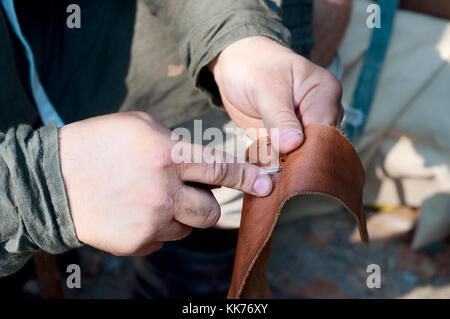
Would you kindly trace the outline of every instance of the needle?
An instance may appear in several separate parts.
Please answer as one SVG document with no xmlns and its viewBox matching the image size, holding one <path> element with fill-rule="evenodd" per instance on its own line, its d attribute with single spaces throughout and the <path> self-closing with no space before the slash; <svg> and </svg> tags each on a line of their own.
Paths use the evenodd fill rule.
<svg viewBox="0 0 450 319">
<path fill-rule="evenodd" d="M 280 168 L 272 168 L 264 169 L 265 173 L 268 174 L 273 174 L 279 172 L 283 171 L 282 170 L 282 167 L 278 167 Z"/>
</svg>

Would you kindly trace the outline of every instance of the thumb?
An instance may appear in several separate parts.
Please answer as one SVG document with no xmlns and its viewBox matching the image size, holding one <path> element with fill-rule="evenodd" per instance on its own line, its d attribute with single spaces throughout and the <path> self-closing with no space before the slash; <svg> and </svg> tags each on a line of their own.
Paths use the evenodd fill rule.
<svg viewBox="0 0 450 319">
<path fill-rule="evenodd" d="M 257 196 L 267 196 L 272 190 L 273 185 L 270 176 L 264 172 L 264 170 L 253 164 L 247 163 L 239 163 L 237 159 L 230 155 L 223 152 L 216 151 L 214 161 L 209 163 L 183 163 L 177 164 L 178 175 L 184 182 L 194 182 L 212 185 L 220 185 L 242 191 Z"/>
<path fill-rule="evenodd" d="M 266 90 L 259 100 L 258 106 L 261 116 L 270 135 L 274 148 L 278 150 L 281 153 L 286 154 L 298 148 L 303 143 L 304 137 L 302 127 L 296 113 L 296 109 L 293 101 L 292 90 L 287 89 L 291 86 L 285 86 L 277 92 L 278 91 L 271 88 L 270 90 Z"/>
</svg>

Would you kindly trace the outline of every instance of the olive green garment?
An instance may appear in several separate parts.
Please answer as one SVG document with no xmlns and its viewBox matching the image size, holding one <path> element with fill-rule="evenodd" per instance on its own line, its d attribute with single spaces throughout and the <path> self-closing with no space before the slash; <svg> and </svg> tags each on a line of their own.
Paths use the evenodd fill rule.
<svg viewBox="0 0 450 319">
<path fill-rule="evenodd" d="M 264 35 L 286 45 L 290 44 L 290 32 L 280 21 L 286 17 L 264 0 L 139 0 L 65 0 L 37 1 L 15 0 L 16 9 L 21 27 L 33 50 L 39 75 L 50 99 L 63 120 L 68 123 L 103 114 L 132 109 L 145 110 L 166 126 L 173 126 L 207 109 L 210 105 L 209 99 L 219 106 L 220 102 L 217 88 L 205 66 L 227 45 L 241 38 L 257 35 Z M 6 276 L 15 272 L 23 266 L 33 253 L 40 249 L 57 254 L 82 245 L 75 236 L 59 162 L 58 131 L 54 125 L 39 128 L 41 124 L 30 90 L 28 79 L 28 65 L 22 47 L 10 27 L 4 11 L 0 9 L 0 276 Z M 298 19 L 305 27 L 289 27 L 295 34 L 309 34 L 304 41 L 297 41 L 296 48 L 299 52 L 311 46 L 310 22 L 311 0 L 285 0 L 288 6 L 297 1 L 306 5 L 295 8 L 305 11 L 304 19 Z M 77 3 L 81 9 L 81 29 L 70 29 L 66 27 L 67 5 Z"/>
</svg>

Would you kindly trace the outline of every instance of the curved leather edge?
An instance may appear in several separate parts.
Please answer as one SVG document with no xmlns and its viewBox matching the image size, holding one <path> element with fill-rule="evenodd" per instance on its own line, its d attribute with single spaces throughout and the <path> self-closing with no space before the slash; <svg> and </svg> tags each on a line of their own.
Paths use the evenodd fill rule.
<svg viewBox="0 0 450 319">
<path fill-rule="evenodd" d="M 356 152 L 346 137 L 338 130 L 327 125 L 314 123 L 304 128 L 305 140 L 301 147 L 290 154 L 281 156 L 280 163 L 283 170 L 273 176 L 275 184 L 273 191 L 269 196 L 262 198 L 246 194 L 244 198 L 241 221 L 231 283 L 228 293 L 228 298 L 270 298 L 270 290 L 266 273 L 266 264 L 270 255 L 270 238 L 281 210 L 287 200 L 294 196 L 305 194 L 320 194 L 332 197 L 341 203 L 356 219 L 361 239 L 364 243 L 368 244 L 368 236 L 362 198 L 362 194 L 364 183 L 364 169 Z M 270 142 L 266 137 L 257 141 L 250 146 L 247 153 L 250 159 L 263 147 L 270 147 Z"/>
</svg>

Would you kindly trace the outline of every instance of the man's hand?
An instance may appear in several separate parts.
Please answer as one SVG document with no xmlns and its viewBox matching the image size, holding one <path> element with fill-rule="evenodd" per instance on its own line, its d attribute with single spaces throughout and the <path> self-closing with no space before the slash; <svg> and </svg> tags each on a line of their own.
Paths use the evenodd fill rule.
<svg viewBox="0 0 450 319">
<path fill-rule="evenodd" d="M 219 88 L 224 105 L 232 119 L 243 129 L 265 127 L 266 129 L 279 128 L 279 150 L 283 153 L 287 153 L 299 147 L 304 140 L 302 127 L 314 122 L 319 122 L 335 126 L 339 125 L 343 116 L 343 109 L 341 104 L 342 88 L 340 83 L 332 74 L 283 46 L 265 37 L 258 36 L 246 38 L 233 43 L 223 50 L 210 66 Z M 278 136 L 271 136 L 273 140 Z"/>
<path fill-rule="evenodd" d="M 205 163 L 193 164 L 185 163 L 175 164 L 171 157 L 171 148 L 178 142 L 171 139 L 171 132 L 158 124 L 147 114 L 138 112 L 130 112 L 98 117 L 64 126 L 60 131 L 60 145 L 61 167 L 76 234 L 80 241 L 97 248 L 118 255 L 146 255 L 160 248 L 163 242 L 181 239 L 190 233 L 191 227 L 204 228 L 214 226 L 220 215 L 220 207 L 210 191 L 187 185 L 186 181 L 226 186 L 259 196 L 266 195 L 271 191 L 272 183 L 269 177 L 259 167 L 249 164 Z M 226 154 L 217 152 L 218 156 Z"/>
</svg>

